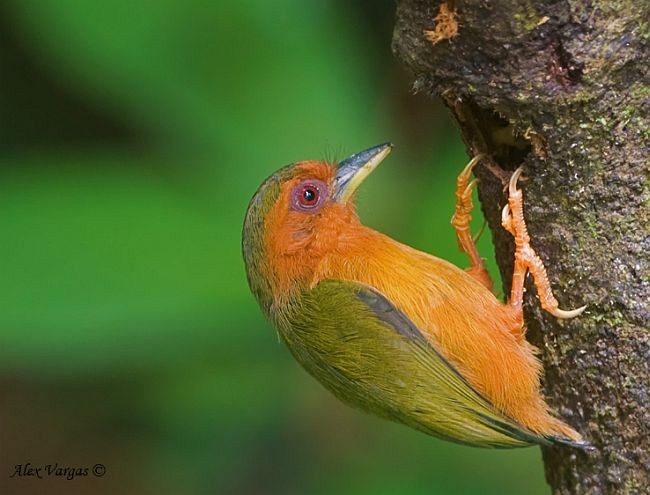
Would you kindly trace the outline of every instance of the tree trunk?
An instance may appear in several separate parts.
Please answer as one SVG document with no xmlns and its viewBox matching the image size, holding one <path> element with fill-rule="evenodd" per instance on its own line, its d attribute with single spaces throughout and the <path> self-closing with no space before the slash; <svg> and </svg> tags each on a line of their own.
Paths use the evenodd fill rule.
<svg viewBox="0 0 650 495">
<path fill-rule="evenodd" d="M 565 310 L 588 304 L 587 312 L 574 320 L 560 321 L 541 311 L 532 285 L 528 284 L 525 311 L 529 339 L 539 347 L 545 370 L 545 394 L 557 413 L 586 437 L 596 448 L 591 454 L 563 447 L 543 448 L 547 480 L 557 494 L 650 493 L 650 117 L 650 79 L 649 74 L 650 2 L 634 0 L 607 1 L 589 0 L 457 0 L 399 0 L 393 43 L 395 53 L 415 72 L 415 90 L 442 97 L 456 118 L 470 153 L 486 152 L 492 158 L 477 168 L 480 202 L 492 232 L 497 258 L 508 294 L 513 256 L 512 238 L 500 226 L 500 212 L 505 202 L 503 187 L 512 171 L 522 164 L 525 214 L 533 246 L 544 261 L 555 293 Z"/>
</svg>

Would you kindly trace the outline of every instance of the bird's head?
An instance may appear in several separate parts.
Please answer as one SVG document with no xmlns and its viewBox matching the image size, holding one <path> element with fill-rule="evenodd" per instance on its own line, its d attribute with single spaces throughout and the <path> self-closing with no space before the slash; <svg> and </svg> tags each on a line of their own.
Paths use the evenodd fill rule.
<svg viewBox="0 0 650 495">
<path fill-rule="evenodd" d="M 360 152 L 336 164 L 319 161 L 298 162 L 284 167 L 264 181 L 251 200 L 246 215 L 243 231 L 243 251 L 250 287 L 264 308 L 271 303 L 273 291 L 284 284 L 297 281 L 309 275 L 310 269 L 325 255 L 341 247 L 350 228 L 359 224 L 353 199 L 354 193 L 363 181 L 391 151 L 392 145 L 387 143 Z"/>
</svg>

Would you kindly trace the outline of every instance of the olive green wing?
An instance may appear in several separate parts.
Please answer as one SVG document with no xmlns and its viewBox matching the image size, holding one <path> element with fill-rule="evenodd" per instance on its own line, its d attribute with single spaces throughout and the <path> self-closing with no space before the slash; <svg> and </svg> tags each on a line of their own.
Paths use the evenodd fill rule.
<svg viewBox="0 0 650 495">
<path fill-rule="evenodd" d="M 440 353 L 436 351 L 410 319 L 381 294 L 372 288 L 357 283 L 326 279 L 312 289 L 306 291 L 289 306 L 278 323 L 283 337 L 297 360 L 314 376 L 343 401 L 383 417 L 400 422 L 434 436 L 469 445 L 500 448 L 521 447 L 536 443 L 550 443 L 499 412 L 468 383 Z"/>
</svg>

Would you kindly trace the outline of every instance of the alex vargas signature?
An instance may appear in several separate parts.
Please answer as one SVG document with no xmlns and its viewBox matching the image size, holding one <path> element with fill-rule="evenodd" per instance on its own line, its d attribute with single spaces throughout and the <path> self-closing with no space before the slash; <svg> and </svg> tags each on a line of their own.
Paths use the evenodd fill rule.
<svg viewBox="0 0 650 495">
<path fill-rule="evenodd" d="M 14 470 L 9 478 L 35 478 L 42 479 L 45 477 L 65 478 L 67 480 L 72 480 L 78 477 L 86 477 L 92 474 L 95 478 L 104 476 L 106 469 L 103 464 L 96 464 L 91 467 L 80 467 L 62 466 L 57 463 L 46 464 L 39 466 L 34 465 L 30 462 L 23 464 L 18 464 L 14 466 Z"/>
</svg>

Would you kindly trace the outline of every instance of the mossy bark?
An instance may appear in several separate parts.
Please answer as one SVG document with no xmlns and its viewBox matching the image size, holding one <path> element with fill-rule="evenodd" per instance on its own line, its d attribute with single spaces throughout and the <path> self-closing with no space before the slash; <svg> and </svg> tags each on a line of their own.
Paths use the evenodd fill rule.
<svg viewBox="0 0 650 495">
<path fill-rule="evenodd" d="M 549 0 L 467 1 L 399 0 L 393 50 L 415 73 L 415 90 L 442 97 L 457 120 L 470 153 L 487 152 L 492 158 L 475 172 L 479 178 L 479 198 L 493 235 L 497 258 L 508 292 L 513 250 L 511 238 L 500 226 L 500 210 L 505 203 L 504 184 L 514 168 L 524 166 L 524 208 L 533 246 L 544 260 L 556 295 L 565 310 L 587 303 L 589 309 L 575 320 L 559 321 L 540 310 L 533 286 L 529 283 L 524 307 L 529 339 L 539 346 L 545 369 L 545 392 L 552 407 L 596 447 L 591 454 L 563 447 L 544 448 L 547 480 L 556 494 L 647 493 L 650 489 L 650 58 L 650 1 Z"/>
</svg>

